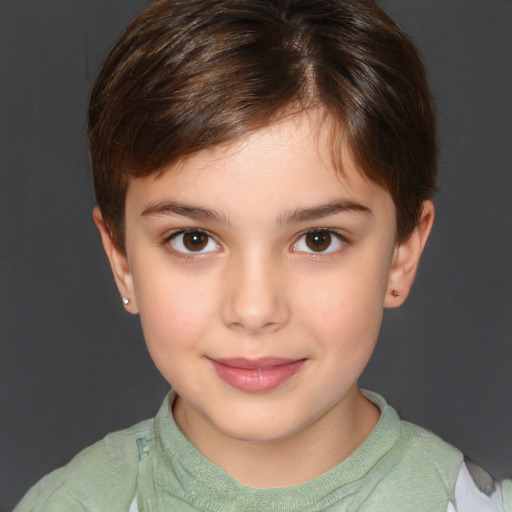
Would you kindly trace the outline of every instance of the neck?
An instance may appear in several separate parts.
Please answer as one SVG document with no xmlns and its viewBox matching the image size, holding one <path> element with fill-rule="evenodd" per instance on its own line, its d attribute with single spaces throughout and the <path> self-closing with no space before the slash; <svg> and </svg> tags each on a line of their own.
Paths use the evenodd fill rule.
<svg viewBox="0 0 512 512">
<path fill-rule="evenodd" d="M 185 435 L 203 455 L 245 486 L 256 488 L 272 488 L 298 485 L 313 479 L 333 468 L 346 458 L 364 441 L 376 424 L 380 415 L 378 409 L 361 394 L 355 386 L 342 399 L 317 420 L 298 432 L 285 439 L 268 443 L 242 441 L 228 437 L 218 430 L 195 410 L 189 407 L 178 397 L 174 406 L 173 413 L 177 424 Z"/>
</svg>

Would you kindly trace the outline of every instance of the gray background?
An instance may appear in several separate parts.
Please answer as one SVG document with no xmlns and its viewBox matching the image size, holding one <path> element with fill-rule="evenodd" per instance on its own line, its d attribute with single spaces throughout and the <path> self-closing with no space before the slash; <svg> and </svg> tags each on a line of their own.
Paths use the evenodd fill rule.
<svg viewBox="0 0 512 512">
<path fill-rule="evenodd" d="M 138 320 L 123 312 L 90 215 L 93 199 L 85 139 L 86 98 L 103 58 L 125 24 L 146 2 L 139 0 L 48 0 L 44 1 L 0 0 L 0 306 L 1 354 L 0 510 L 7 512 L 38 479 L 105 434 L 154 414 L 168 387 L 152 365 L 143 342 Z M 512 246 L 512 118 L 512 3 L 508 0 L 387 0 L 382 3 L 411 33 L 424 53 L 438 105 L 441 145 L 440 174 L 436 224 L 412 294 L 403 308 L 386 312 L 379 346 L 360 383 L 382 393 L 408 419 L 435 431 L 500 477 L 512 474 L 511 403 L 512 379 L 512 277 L 510 253 Z"/>
</svg>

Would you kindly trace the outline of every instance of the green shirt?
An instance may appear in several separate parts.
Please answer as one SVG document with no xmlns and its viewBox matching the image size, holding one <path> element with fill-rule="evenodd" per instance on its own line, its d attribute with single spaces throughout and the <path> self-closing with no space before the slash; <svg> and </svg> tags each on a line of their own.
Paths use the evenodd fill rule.
<svg viewBox="0 0 512 512">
<path fill-rule="evenodd" d="M 364 392 L 381 410 L 380 420 L 368 437 L 352 454 L 333 469 L 306 483 L 296 486 L 271 489 L 252 489 L 242 485 L 204 457 L 185 437 L 174 421 L 170 406 L 176 395 L 171 391 L 155 418 L 113 434 L 83 451 L 66 466 L 51 473 L 29 491 L 14 512 L 123 512 L 254 511 L 311 512 L 315 511 L 452 512 L 512 512 L 512 483 L 508 480 L 500 486 L 489 480 L 488 487 L 478 489 L 469 476 L 470 486 L 475 486 L 475 499 L 469 498 L 471 504 L 480 498 L 492 508 L 466 508 L 463 502 L 468 500 L 467 483 L 460 477 L 461 467 L 467 468 L 460 452 L 429 432 L 399 419 L 397 413 L 377 394 Z"/>
</svg>

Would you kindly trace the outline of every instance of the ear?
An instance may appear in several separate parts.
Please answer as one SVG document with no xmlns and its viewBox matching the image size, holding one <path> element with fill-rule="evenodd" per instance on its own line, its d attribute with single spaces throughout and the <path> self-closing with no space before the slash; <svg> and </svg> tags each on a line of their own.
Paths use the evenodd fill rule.
<svg viewBox="0 0 512 512">
<path fill-rule="evenodd" d="M 93 210 L 93 218 L 95 223 L 99 230 L 102 239 L 103 247 L 107 256 L 120 294 L 122 298 L 129 299 L 129 303 L 124 305 L 126 310 L 133 314 L 138 313 L 135 296 L 132 277 L 126 255 L 119 250 L 114 243 L 110 231 L 104 221 L 99 207 L 95 206 Z"/>
<path fill-rule="evenodd" d="M 390 271 L 384 306 L 391 308 L 400 306 L 405 300 L 409 293 L 414 281 L 420 258 L 431 231 L 434 219 L 435 213 L 433 202 L 429 200 L 423 202 L 422 209 L 422 214 L 418 224 L 408 238 L 399 243 L 396 247 L 393 258 L 392 266 Z"/>
</svg>

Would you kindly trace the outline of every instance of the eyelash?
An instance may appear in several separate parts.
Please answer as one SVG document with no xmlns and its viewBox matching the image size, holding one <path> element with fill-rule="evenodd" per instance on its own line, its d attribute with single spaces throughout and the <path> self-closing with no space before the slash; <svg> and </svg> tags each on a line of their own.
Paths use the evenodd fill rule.
<svg viewBox="0 0 512 512">
<path fill-rule="evenodd" d="M 202 257 L 207 254 L 215 252 L 221 247 L 210 233 L 204 230 L 196 228 L 185 228 L 173 232 L 164 238 L 163 242 L 171 252 L 182 258 L 191 259 Z M 345 236 L 333 229 L 327 228 L 317 228 L 313 229 L 309 229 L 299 234 L 291 248 L 292 252 L 296 252 L 306 254 L 310 257 L 319 257 L 339 252 L 348 242 Z M 205 244 L 199 251 L 188 250 L 184 247 L 185 250 L 173 246 L 172 242 L 177 240 L 181 235 L 196 234 L 207 237 Z M 308 246 L 310 250 L 298 249 L 297 247 L 303 239 L 305 240 L 308 235 L 313 236 L 318 234 L 328 237 L 328 245 L 325 249 L 318 251 L 313 250 Z M 207 247 L 213 242 L 216 247 L 212 250 L 204 251 L 203 249 Z M 338 247 L 331 249 L 332 243 L 337 243 Z M 180 245 L 184 246 L 185 242 L 182 240 Z"/>
</svg>

